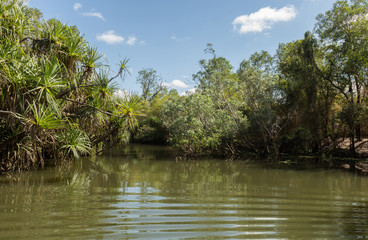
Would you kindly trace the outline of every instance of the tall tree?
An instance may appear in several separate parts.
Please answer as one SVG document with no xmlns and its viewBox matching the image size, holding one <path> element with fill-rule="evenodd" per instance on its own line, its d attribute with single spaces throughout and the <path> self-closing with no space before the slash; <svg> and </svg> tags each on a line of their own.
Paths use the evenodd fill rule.
<svg viewBox="0 0 368 240">
<path fill-rule="evenodd" d="M 317 18 L 318 21 L 316 25 L 315 30 L 318 35 L 324 54 L 324 66 L 330 71 L 321 75 L 345 98 L 345 105 L 343 113 L 343 118 L 349 127 L 350 142 L 350 149 L 354 154 L 355 150 L 355 137 L 360 138 L 360 114 L 363 107 L 363 97 L 366 93 L 365 90 L 367 86 L 368 38 L 368 0 L 340 0 L 335 3 L 332 9 L 328 11 L 324 14 L 320 14 Z"/>
<path fill-rule="evenodd" d="M 250 124 L 245 135 L 244 140 L 247 147 L 260 154 L 273 154 L 278 155 L 279 150 L 278 139 L 285 123 L 284 115 L 278 116 L 275 107 L 276 100 L 275 102 L 276 91 L 275 84 L 278 78 L 274 71 L 274 58 L 266 51 L 252 54 L 249 58 L 242 61 L 237 71 L 237 73 L 242 91 L 243 98 L 243 110 L 247 116 Z"/>
<path fill-rule="evenodd" d="M 315 67 L 316 63 L 321 59 L 319 55 L 317 41 L 310 32 L 306 32 L 304 39 L 285 44 L 280 44 L 277 54 L 278 60 L 278 70 L 281 78 L 279 86 L 283 97 L 284 105 L 289 113 L 293 113 L 294 124 L 300 128 L 304 128 L 311 134 L 312 138 L 311 148 L 313 152 L 317 152 L 321 139 L 321 129 L 327 138 L 327 122 L 323 121 L 324 125 L 321 127 L 321 119 L 328 119 L 328 114 L 333 94 L 330 86 L 327 85 L 324 80 Z"/>
<path fill-rule="evenodd" d="M 144 69 L 138 72 L 138 76 L 136 81 L 140 86 L 142 90 L 142 96 L 145 100 L 149 101 L 153 99 L 159 93 L 166 88 L 163 84 L 161 77 L 157 74 L 157 71 L 151 68 L 147 68 L 149 69 Z"/>
</svg>

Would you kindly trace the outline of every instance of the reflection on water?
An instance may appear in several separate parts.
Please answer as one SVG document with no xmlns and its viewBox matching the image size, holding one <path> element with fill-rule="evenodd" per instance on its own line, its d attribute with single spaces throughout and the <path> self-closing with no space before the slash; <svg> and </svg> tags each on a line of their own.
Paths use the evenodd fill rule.
<svg viewBox="0 0 368 240">
<path fill-rule="evenodd" d="M 40 171 L 0 177 L 0 239 L 180 239 L 184 238 L 253 239 L 347 239 L 366 238 L 368 234 L 368 178 L 336 170 L 296 170 L 266 167 L 262 164 L 252 161 L 201 160 L 193 161 L 176 161 L 169 148 L 148 146 L 132 145 L 121 149 L 115 150 L 100 157 L 85 159 L 81 162 L 70 167 L 65 166 Z"/>
</svg>

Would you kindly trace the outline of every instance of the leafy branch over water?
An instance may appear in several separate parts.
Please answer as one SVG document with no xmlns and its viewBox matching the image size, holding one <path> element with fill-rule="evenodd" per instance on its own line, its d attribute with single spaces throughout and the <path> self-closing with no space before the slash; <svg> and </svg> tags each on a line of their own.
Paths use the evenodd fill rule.
<svg viewBox="0 0 368 240">
<path fill-rule="evenodd" d="M 3 0 L 0 4 L 0 141 L 0 172 L 4 171 L 41 166 L 53 160 L 76 158 L 86 154 L 91 154 L 93 148 L 99 151 L 106 144 L 112 145 L 127 139 L 128 127 L 125 123 L 126 119 L 132 119 L 131 115 L 117 110 L 121 100 L 113 94 L 115 90 L 113 80 L 118 77 L 124 77 L 127 72 L 127 60 L 123 60 L 115 76 L 109 77 L 110 71 L 101 61 L 103 54 L 88 44 L 75 26 L 69 26 L 55 19 L 41 20 L 42 14 L 36 9 L 23 5 L 21 1 Z"/>
</svg>

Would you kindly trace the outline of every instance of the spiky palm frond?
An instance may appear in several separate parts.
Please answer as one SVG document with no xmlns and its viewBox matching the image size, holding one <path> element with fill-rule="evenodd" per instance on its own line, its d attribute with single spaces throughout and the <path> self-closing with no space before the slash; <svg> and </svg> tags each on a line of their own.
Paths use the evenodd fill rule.
<svg viewBox="0 0 368 240">
<path fill-rule="evenodd" d="M 68 29 L 68 33 L 69 37 L 64 41 L 64 46 L 65 46 L 62 50 L 61 60 L 65 67 L 65 69 L 69 74 L 71 76 L 76 74 L 78 70 L 78 67 L 80 67 L 80 62 L 82 59 L 85 53 L 86 49 L 86 43 L 83 37 L 79 35 L 79 31 L 72 27 Z"/>
<path fill-rule="evenodd" d="M 129 60 L 130 59 L 126 58 L 120 61 L 120 68 L 119 75 L 120 73 L 121 77 L 125 77 L 124 76 L 126 73 L 130 75 L 131 74 L 129 70 L 128 64 Z"/>
<path fill-rule="evenodd" d="M 14 39 L 18 39 L 23 37 L 23 33 L 27 27 L 27 19 L 25 16 L 25 7 L 20 4 L 16 1 L 7 0 L 3 0 L 0 4 L 0 14 L 1 18 L 0 25 L 0 39 L 3 37 L 11 37 Z"/>
<path fill-rule="evenodd" d="M 138 122 L 136 117 L 145 115 L 142 112 L 143 104 L 140 97 L 137 95 L 131 95 L 131 96 L 122 100 L 121 101 L 118 105 L 118 113 L 124 116 L 127 121 L 127 124 L 130 129 L 134 129 L 138 126 Z"/>
<path fill-rule="evenodd" d="M 40 63 L 40 72 L 38 77 L 38 81 L 36 82 L 36 86 L 28 92 L 36 92 L 36 98 L 40 103 L 45 104 L 51 106 L 60 116 L 60 110 L 55 96 L 59 89 L 66 87 L 62 80 L 60 76 L 60 69 L 58 61 L 55 57 L 51 62 L 43 58 Z"/>
<path fill-rule="evenodd" d="M 68 38 L 68 27 L 67 25 L 62 23 L 58 20 L 54 19 L 50 19 L 50 20 L 44 22 L 44 29 L 43 33 L 44 35 L 43 37 L 47 39 L 52 43 L 59 47 L 61 47 L 62 46 L 64 41 Z"/>
<path fill-rule="evenodd" d="M 107 99 L 111 99 L 113 94 L 116 90 L 116 84 L 112 82 L 110 82 L 107 71 L 102 70 L 98 73 L 95 76 L 92 81 L 92 85 L 94 85 L 94 88 L 91 88 L 93 97 L 95 98 L 99 98 L 104 100 Z"/>
<path fill-rule="evenodd" d="M 81 154 L 90 154 L 91 150 L 91 142 L 86 133 L 85 133 L 81 130 L 72 126 L 68 130 L 57 136 L 57 139 L 61 145 L 61 149 L 63 149 L 68 153 L 66 154 L 73 155 L 75 159 L 79 159 Z"/>
<path fill-rule="evenodd" d="M 30 121 L 29 122 L 38 127 L 44 129 L 49 129 L 47 130 L 54 129 L 59 129 L 65 127 L 64 122 L 60 119 L 58 117 L 50 108 L 45 108 L 44 105 L 38 105 L 37 106 L 35 102 L 33 104 L 29 104 L 29 110 L 32 114 L 32 118 L 28 120 Z"/>
<path fill-rule="evenodd" d="M 92 69 L 103 66 L 104 65 L 100 62 L 104 55 L 101 53 L 95 48 L 91 47 L 87 47 L 86 52 L 85 50 L 85 55 L 82 60 L 83 65 L 88 68 Z"/>
</svg>

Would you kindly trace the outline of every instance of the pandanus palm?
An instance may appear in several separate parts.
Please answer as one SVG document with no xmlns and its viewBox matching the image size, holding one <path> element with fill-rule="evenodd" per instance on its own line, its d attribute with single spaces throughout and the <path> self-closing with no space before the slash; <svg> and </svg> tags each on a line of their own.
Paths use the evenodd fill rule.
<svg viewBox="0 0 368 240">
<path fill-rule="evenodd" d="M 71 127 L 66 130 L 68 131 L 63 132 L 57 136 L 58 141 L 61 143 L 61 149 L 65 150 L 65 152 L 69 155 L 71 155 L 75 157 L 73 158 L 79 159 L 81 155 L 85 154 L 89 154 L 91 151 L 91 142 L 87 134 L 75 126 L 69 126 Z"/>
<path fill-rule="evenodd" d="M 55 57 L 52 61 L 46 59 L 42 59 L 40 63 L 40 70 L 37 82 L 36 82 L 34 87 L 29 91 L 36 93 L 36 98 L 39 103 L 45 104 L 51 106 L 54 111 L 60 113 L 60 111 L 55 95 L 58 91 L 60 89 L 64 86 L 63 82 L 60 76 L 60 70 L 58 61 Z"/>
<path fill-rule="evenodd" d="M 85 42 L 83 37 L 79 36 L 79 32 L 75 32 L 78 31 L 71 28 L 69 30 L 70 37 L 65 41 L 65 47 L 63 51 L 63 63 L 68 72 L 69 76 L 69 77 L 73 77 L 78 69 L 77 70 L 78 64 L 78 63 L 82 58 L 86 48 Z"/>
<path fill-rule="evenodd" d="M 103 66 L 103 64 L 101 62 L 102 57 L 103 59 L 103 54 L 99 52 L 96 48 L 88 47 L 87 48 L 84 56 L 82 59 L 82 65 L 85 67 L 89 77 L 92 73 L 94 68 L 95 69 Z"/>
<path fill-rule="evenodd" d="M 104 102 L 106 102 L 106 100 L 110 100 L 113 94 L 116 89 L 115 84 L 110 82 L 110 80 L 106 71 L 102 71 L 95 75 L 95 76 L 91 84 L 92 88 L 90 89 L 93 91 L 91 95 L 95 98 L 98 98 Z"/>
<path fill-rule="evenodd" d="M 136 95 L 117 104 L 113 95 L 115 90 L 113 80 L 127 72 L 127 60 L 123 60 L 116 76 L 110 77 L 108 72 L 101 71 L 106 67 L 101 63 L 103 55 L 95 48 L 88 46 L 76 27 L 70 27 L 54 19 L 40 22 L 41 12 L 22 5 L 19 0 L 0 0 L 0 173 L 6 162 L 24 162 L 37 164 L 50 155 L 56 159 L 63 155 L 78 158 L 81 154 L 90 153 L 91 146 L 98 146 L 105 141 L 116 142 L 122 137 L 115 134 L 121 130 L 128 132 L 127 127 L 132 128 L 137 125 L 136 117 L 140 115 L 140 101 Z"/>
<path fill-rule="evenodd" d="M 53 129 L 59 129 L 65 127 L 64 122 L 59 118 L 58 117 L 53 110 L 43 105 L 36 104 L 36 102 L 29 104 L 29 111 L 31 112 L 32 116 L 28 121 L 35 126 L 39 127 L 39 128 L 48 130 Z"/>
<path fill-rule="evenodd" d="M 48 40 L 49 44 L 53 44 L 57 46 L 55 47 L 61 48 L 64 44 L 65 41 L 68 37 L 68 31 L 69 27 L 66 25 L 55 19 L 50 19 L 43 24 L 42 38 Z"/>
<path fill-rule="evenodd" d="M 14 39 L 19 39 L 23 38 L 23 32 L 27 27 L 27 18 L 25 17 L 26 9 L 20 4 L 15 1 L 7 0 L 3 0 L 0 4 L 0 16 L 2 20 L 0 22 L 0 39 L 3 37 L 11 37 Z"/>
<path fill-rule="evenodd" d="M 118 113 L 122 115 L 123 115 L 126 120 L 127 125 L 131 130 L 135 129 L 138 125 L 137 117 L 140 116 L 144 116 L 144 115 L 142 111 L 143 105 L 141 99 L 138 95 L 133 95 L 129 94 L 131 95 L 126 97 L 118 104 Z"/>
</svg>

